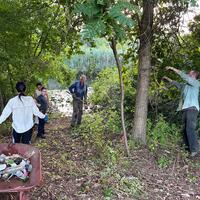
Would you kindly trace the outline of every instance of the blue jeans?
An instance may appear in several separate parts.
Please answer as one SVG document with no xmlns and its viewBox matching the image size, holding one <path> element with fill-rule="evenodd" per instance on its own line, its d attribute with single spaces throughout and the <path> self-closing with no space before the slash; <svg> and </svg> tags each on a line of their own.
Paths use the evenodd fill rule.
<svg viewBox="0 0 200 200">
<path fill-rule="evenodd" d="M 198 114 L 198 110 L 197 110 L 193 108 L 191 108 L 183 110 L 183 140 L 186 146 L 186 148 L 188 148 L 190 152 L 198 152 L 199 150 L 198 137 L 196 132 L 197 118 Z"/>
<path fill-rule="evenodd" d="M 18 133 L 13 129 L 12 133 L 13 135 L 13 143 L 18 143 L 22 142 L 24 144 L 29 144 L 31 143 L 32 131 L 32 127 L 31 129 L 23 133 Z"/>
<path fill-rule="evenodd" d="M 39 118 L 38 132 L 37 136 L 41 136 L 44 135 L 45 131 L 44 133 L 45 122 L 44 119 Z"/>
</svg>

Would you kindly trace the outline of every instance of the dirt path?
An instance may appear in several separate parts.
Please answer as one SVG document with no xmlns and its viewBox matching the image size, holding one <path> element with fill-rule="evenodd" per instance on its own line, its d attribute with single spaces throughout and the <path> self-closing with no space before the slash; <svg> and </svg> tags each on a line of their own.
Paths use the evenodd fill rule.
<svg viewBox="0 0 200 200">
<path fill-rule="evenodd" d="M 85 147 L 81 138 L 73 138 L 69 131 L 69 119 L 65 117 L 61 118 L 58 117 L 54 119 L 51 119 L 46 128 L 46 139 L 35 140 L 34 145 L 40 149 L 42 156 L 42 164 L 43 182 L 41 186 L 33 189 L 29 194 L 31 200 L 80 200 L 123 199 L 127 200 L 131 199 L 168 200 L 193 200 L 200 199 L 200 158 L 183 162 L 179 155 L 169 168 L 165 169 L 159 169 L 153 156 L 149 153 L 147 149 L 139 149 L 132 151 L 130 159 L 125 158 L 121 158 L 116 166 L 105 166 L 96 159 L 90 149 Z M 10 141 L 10 135 L 5 137 L 1 138 L 2 143 Z"/>
<path fill-rule="evenodd" d="M 87 149 L 83 146 L 80 139 L 74 139 L 70 136 L 69 131 L 69 118 L 62 118 L 60 119 L 55 119 L 48 124 L 46 130 L 47 132 L 45 140 L 36 140 L 34 144 L 36 146 L 41 150 L 42 157 L 43 179 L 43 186 L 34 190 L 30 194 L 32 195 L 32 199 L 42 199 L 40 200 L 47 199 L 85 199 L 87 195 L 83 192 L 84 183 L 88 181 L 95 181 L 95 177 L 92 173 L 88 174 L 90 170 L 92 172 L 94 166 L 90 166 L 90 161 L 89 161 L 86 153 Z M 98 196 L 90 194 L 89 197 L 94 199 Z"/>
</svg>

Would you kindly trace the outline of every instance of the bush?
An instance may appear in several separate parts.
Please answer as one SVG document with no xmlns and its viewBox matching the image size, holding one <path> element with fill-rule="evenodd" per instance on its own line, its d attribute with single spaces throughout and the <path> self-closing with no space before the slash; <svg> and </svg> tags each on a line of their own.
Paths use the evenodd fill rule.
<svg viewBox="0 0 200 200">
<path fill-rule="evenodd" d="M 177 145 L 180 140 L 180 131 L 175 124 L 169 124 L 162 115 L 160 115 L 154 126 L 150 120 L 148 120 L 148 124 L 147 141 L 149 149 L 153 152 L 157 152 L 161 149 L 173 150 Z"/>
<path fill-rule="evenodd" d="M 165 168 L 169 166 L 172 162 L 176 155 L 178 149 L 180 148 L 177 148 L 180 141 L 180 129 L 174 124 L 172 124 L 168 123 L 162 115 L 160 115 L 154 126 L 150 120 L 148 120 L 148 124 L 147 143 L 149 148 L 151 152 L 153 152 L 156 159 L 157 159 L 157 163 L 160 168 Z"/>
<path fill-rule="evenodd" d="M 85 115 L 82 124 L 74 131 L 79 134 L 83 139 L 84 144 L 87 145 L 96 150 L 97 155 L 101 157 L 104 160 L 108 160 L 111 162 L 116 162 L 117 158 L 117 153 L 112 146 L 112 141 L 110 138 L 111 136 L 116 134 L 120 132 L 120 118 L 117 112 L 115 111 L 110 110 L 106 111 L 103 111 L 96 113 Z"/>
<path fill-rule="evenodd" d="M 119 79 L 117 70 L 118 69 L 109 67 L 107 68 L 106 68 L 100 72 L 96 80 L 93 82 L 92 87 L 94 91 L 94 92 L 90 98 L 93 104 L 100 105 L 106 107 L 108 107 L 116 105 L 116 101 L 118 105 L 119 103 L 119 99 L 121 98 L 118 98 L 120 93 L 118 92 L 120 91 L 119 86 Z"/>
</svg>

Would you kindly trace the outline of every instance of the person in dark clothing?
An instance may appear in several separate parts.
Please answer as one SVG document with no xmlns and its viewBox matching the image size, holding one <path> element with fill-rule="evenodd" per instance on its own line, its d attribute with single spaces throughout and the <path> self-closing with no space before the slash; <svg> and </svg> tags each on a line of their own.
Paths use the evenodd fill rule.
<svg viewBox="0 0 200 200">
<path fill-rule="evenodd" d="M 77 81 L 70 86 L 69 89 L 70 93 L 72 94 L 73 100 L 73 111 L 71 125 L 73 128 L 76 124 L 78 125 L 82 124 L 81 123 L 83 111 L 83 105 L 84 103 L 87 104 L 87 90 L 86 77 L 85 75 L 81 75 L 79 81 Z"/>
<path fill-rule="evenodd" d="M 37 98 L 37 103 L 39 104 L 39 108 L 40 112 L 42 112 L 44 114 L 48 113 L 47 112 L 48 107 L 48 103 L 46 97 L 45 98 L 47 91 L 48 90 L 44 87 L 42 87 L 41 90 L 41 96 L 40 94 Z M 40 118 L 39 119 L 38 132 L 37 137 L 44 139 L 45 139 L 45 135 L 44 137 L 45 131 L 45 123 L 46 121 L 44 119 Z"/>
</svg>

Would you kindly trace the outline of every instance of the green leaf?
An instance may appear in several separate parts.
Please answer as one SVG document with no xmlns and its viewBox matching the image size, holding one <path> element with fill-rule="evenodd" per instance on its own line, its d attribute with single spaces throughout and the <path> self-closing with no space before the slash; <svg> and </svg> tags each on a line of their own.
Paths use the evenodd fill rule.
<svg viewBox="0 0 200 200">
<path fill-rule="evenodd" d="M 97 4 L 102 5 L 106 5 L 106 4 L 104 0 L 97 0 Z"/>
<path fill-rule="evenodd" d="M 101 19 L 95 19 L 97 20 L 93 20 L 87 23 L 83 28 L 83 32 L 82 32 L 85 38 L 91 38 L 100 36 L 106 32 L 106 26 L 103 21 L 99 20 Z"/>
<path fill-rule="evenodd" d="M 76 5 L 75 8 L 75 13 L 80 13 L 87 16 L 91 18 L 92 17 L 100 13 L 100 9 L 98 8 L 94 2 L 86 2 L 88 3 L 80 4 Z"/>
<path fill-rule="evenodd" d="M 113 24 L 112 26 L 117 38 L 120 40 L 120 41 L 124 39 L 126 34 L 124 28 L 122 27 L 118 24 Z"/>
<path fill-rule="evenodd" d="M 138 13 L 138 9 L 135 8 L 137 7 L 127 2 L 120 2 L 118 3 L 111 8 L 108 14 L 111 18 L 117 20 L 120 24 L 125 26 L 132 27 L 134 25 L 134 21 L 130 18 L 124 14 L 124 10 L 127 9 L 131 11 L 133 10 L 137 10 Z"/>
</svg>

